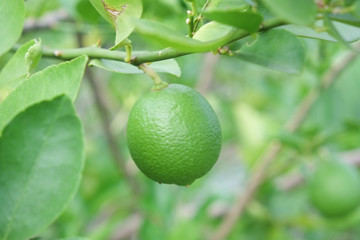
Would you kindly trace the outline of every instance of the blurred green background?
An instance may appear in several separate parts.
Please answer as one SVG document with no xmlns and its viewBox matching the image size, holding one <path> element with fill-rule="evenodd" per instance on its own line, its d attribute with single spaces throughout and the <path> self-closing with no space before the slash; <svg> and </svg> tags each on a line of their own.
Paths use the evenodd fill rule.
<svg viewBox="0 0 360 240">
<path fill-rule="evenodd" d="M 37 239 L 53 239 L 70 236 L 82 236 L 91 239 L 151 239 L 192 240 L 209 238 L 237 198 L 243 191 L 255 162 L 271 139 L 279 139 L 287 146 L 270 169 L 265 183 L 261 187 L 242 218 L 237 223 L 228 239 L 275 240 L 289 239 L 326 240 L 360 239 L 360 209 L 342 219 L 325 219 L 308 202 L 306 182 L 290 188 L 286 184 L 300 176 L 306 177 L 315 162 L 331 156 L 345 159 L 360 157 L 360 95 L 359 91 L 360 59 L 351 64 L 340 77 L 335 85 L 322 95 L 299 130 L 293 135 L 283 134 L 283 127 L 301 101 L 319 82 L 331 63 L 346 51 L 346 47 L 330 42 L 301 38 L 302 43 L 306 50 L 306 66 L 301 74 L 291 75 L 274 71 L 230 57 L 208 54 L 195 54 L 177 58 L 183 75 L 179 78 L 166 74 L 161 74 L 162 78 L 171 83 L 181 83 L 195 88 L 205 96 L 218 114 L 223 131 L 223 145 L 220 158 L 209 174 L 193 183 L 189 188 L 172 185 L 162 185 L 148 179 L 139 171 L 130 157 L 126 144 L 126 122 L 131 107 L 139 97 L 151 88 L 153 82 L 143 74 L 131 75 L 111 73 L 97 68 L 92 68 L 99 91 L 105 101 L 111 121 L 110 130 L 116 138 L 119 151 L 126 162 L 126 170 L 139 184 L 139 194 L 135 194 L 129 183 L 121 174 L 110 151 L 91 87 L 85 76 L 76 104 L 78 113 L 83 121 L 86 138 L 86 166 L 78 193 L 62 215 Z M 25 42 L 33 38 L 41 38 L 45 47 L 62 48 L 78 47 L 78 35 L 82 34 L 84 46 L 94 45 L 100 38 L 102 47 L 111 47 L 115 36 L 112 27 L 100 17 L 87 0 L 27 0 L 28 19 L 42 19 L 60 11 L 68 17 L 50 28 L 27 30 L 20 41 Z M 188 29 L 185 23 L 187 6 L 182 0 L 144 0 L 144 18 L 160 21 L 186 34 Z M 154 50 L 160 47 L 135 33 L 130 36 L 134 50 Z M 41 69 L 60 61 L 43 58 L 37 68 Z M 0 58 L 1 67 L 5 64 L 10 54 Z"/>
</svg>

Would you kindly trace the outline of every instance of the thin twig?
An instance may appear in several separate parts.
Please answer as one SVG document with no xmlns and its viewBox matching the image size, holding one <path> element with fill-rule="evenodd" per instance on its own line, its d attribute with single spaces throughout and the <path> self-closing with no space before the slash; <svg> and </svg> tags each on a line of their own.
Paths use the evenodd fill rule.
<svg viewBox="0 0 360 240">
<path fill-rule="evenodd" d="M 47 29 L 55 27 L 59 22 L 65 20 L 69 19 L 69 15 L 64 9 L 60 9 L 58 10 L 46 13 L 44 16 L 39 19 L 33 18 L 27 18 L 24 24 L 23 33 L 35 30 Z"/>
<path fill-rule="evenodd" d="M 276 141 L 272 141 L 267 149 L 257 162 L 260 163 L 259 164 L 249 182 L 244 194 L 239 197 L 232 208 L 228 213 L 218 229 L 217 230 L 214 235 L 213 240 L 221 240 L 226 238 L 238 220 L 253 197 L 256 191 L 263 181 L 265 177 L 267 168 L 277 157 L 283 147 L 281 143 Z M 356 52 L 350 52 L 340 60 L 335 62 L 327 73 L 323 77 L 320 87 L 313 89 L 301 103 L 290 120 L 285 126 L 285 130 L 291 133 L 297 130 L 306 118 L 310 110 L 322 92 L 331 86 L 343 71 L 358 55 Z M 356 45 L 356 49 L 360 49 L 360 42 Z"/>
</svg>

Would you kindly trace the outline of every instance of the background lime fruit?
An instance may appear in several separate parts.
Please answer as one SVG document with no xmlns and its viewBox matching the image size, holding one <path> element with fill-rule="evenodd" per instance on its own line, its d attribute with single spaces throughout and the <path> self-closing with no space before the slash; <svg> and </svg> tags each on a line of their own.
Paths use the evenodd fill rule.
<svg viewBox="0 0 360 240">
<path fill-rule="evenodd" d="M 318 169 L 310 180 L 310 197 L 313 204 L 322 214 L 328 217 L 340 217 L 349 213 L 359 206 L 360 200 L 360 180 L 356 169 L 348 165 L 335 161 L 328 161 L 319 165 Z"/>
<path fill-rule="evenodd" d="M 212 167 L 218 159 L 221 148 L 222 141 L 220 124 L 216 115 L 209 103 L 196 91 L 186 86 L 178 84 L 171 84 L 162 89 L 148 92 L 137 101 L 130 112 L 127 128 L 127 136 L 130 153 L 136 164 L 143 173 L 150 178 L 158 182 L 163 183 L 182 185 L 189 185 L 196 179 L 206 174 Z"/>
</svg>

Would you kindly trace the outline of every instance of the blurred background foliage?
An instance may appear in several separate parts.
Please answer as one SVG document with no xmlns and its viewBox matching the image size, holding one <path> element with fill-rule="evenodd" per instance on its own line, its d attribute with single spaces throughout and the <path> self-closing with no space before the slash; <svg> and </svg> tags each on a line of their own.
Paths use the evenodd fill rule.
<svg viewBox="0 0 360 240">
<path fill-rule="evenodd" d="M 181 83 L 195 88 L 208 99 L 219 117 L 223 131 L 223 147 L 219 161 L 207 175 L 186 188 L 173 185 L 161 185 L 146 178 L 136 167 L 130 157 L 126 144 L 126 123 L 129 111 L 137 99 L 152 86 L 152 82 L 144 75 L 130 75 L 113 73 L 93 68 L 99 90 L 105 99 L 111 119 L 111 132 L 116 136 L 122 159 L 126 160 L 126 168 L 140 184 L 140 194 L 134 194 L 128 182 L 120 173 L 111 153 L 103 130 L 100 116 L 88 81 L 84 80 L 77 102 L 77 110 L 84 124 L 86 139 L 86 164 L 81 185 L 77 194 L 65 211 L 38 239 L 53 239 L 70 236 L 83 236 L 92 239 L 151 239 L 192 240 L 209 238 L 238 195 L 243 191 L 254 162 L 271 139 L 277 138 L 286 144 L 286 148 L 269 170 L 268 178 L 259 190 L 254 201 L 250 204 L 245 214 L 232 231 L 229 239 L 256 239 L 283 240 L 294 239 L 321 240 L 360 239 L 360 210 L 342 219 L 326 219 L 313 209 L 307 198 L 306 183 L 286 190 L 282 184 L 299 175 L 306 177 L 312 164 L 320 159 L 332 156 L 342 157 L 360 147 L 360 96 L 359 92 L 360 58 L 347 68 L 334 86 L 321 96 L 298 132 L 291 135 L 281 133 L 284 125 L 304 97 L 317 85 L 334 59 L 343 54 L 346 48 L 337 43 L 301 38 L 302 43 L 306 50 L 306 65 L 301 74 L 291 75 L 271 70 L 234 58 L 209 54 L 195 54 L 177 58 L 183 75 L 179 78 L 166 74 L 161 74 L 162 78 L 171 83 Z M 78 32 L 83 36 L 85 46 L 94 45 L 100 38 L 102 47 L 111 47 L 115 34 L 110 25 L 102 19 L 87 0 L 27 0 L 27 19 L 35 21 L 60 11 L 69 17 L 50 28 L 26 30 L 20 42 L 41 37 L 44 47 L 67 48 L 78 47 Z M 143 0 L 144 7 L 143 18 L 160 21 L 186 34 L 187 3 L 181 0 Z M 159 46 L 135 33 L 130 36 L 134 50 L 156 50 Z M 37 69 L 41 69 L 60 60 L 43 58 Z M 10 54 L 0 58 L 1 67 L 5 64 Z"/>
</svg>

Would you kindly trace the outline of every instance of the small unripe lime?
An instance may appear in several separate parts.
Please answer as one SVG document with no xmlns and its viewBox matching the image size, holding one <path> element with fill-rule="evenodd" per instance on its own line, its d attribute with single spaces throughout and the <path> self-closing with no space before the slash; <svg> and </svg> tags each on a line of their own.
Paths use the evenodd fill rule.
<svg viewBox="0 0 360 240">
<path fill-rule="evenodd" d="M 130 113 L 127 128 L 127 136 L 130 153 L 137 166 L 147 176 L 157 182 L 164 183 L 182 185 L 189 185 L 196 179 L 204 175 L 210 170 L 217 160 L 219 156 L 222 141 L 220 124 L 216 115 L 208 102 L 196 91 L 186 86 L 178 84 L 169 84 L 168 86 L 159 90 L 153 90 L 147 93 L 138 100 L 133 107 Z"/>
<path fill-rule="evenodd" d="M 334 161 L 328 161 L 319 165 L 317 170 L 310 180 L 310 198 L 313 204 L 324 216 L 331 217 L 340 217 L 349 213 L 358 207 L 360 203 L 360 179 L 356 169 L 346 164 Z"/>
</svg>

